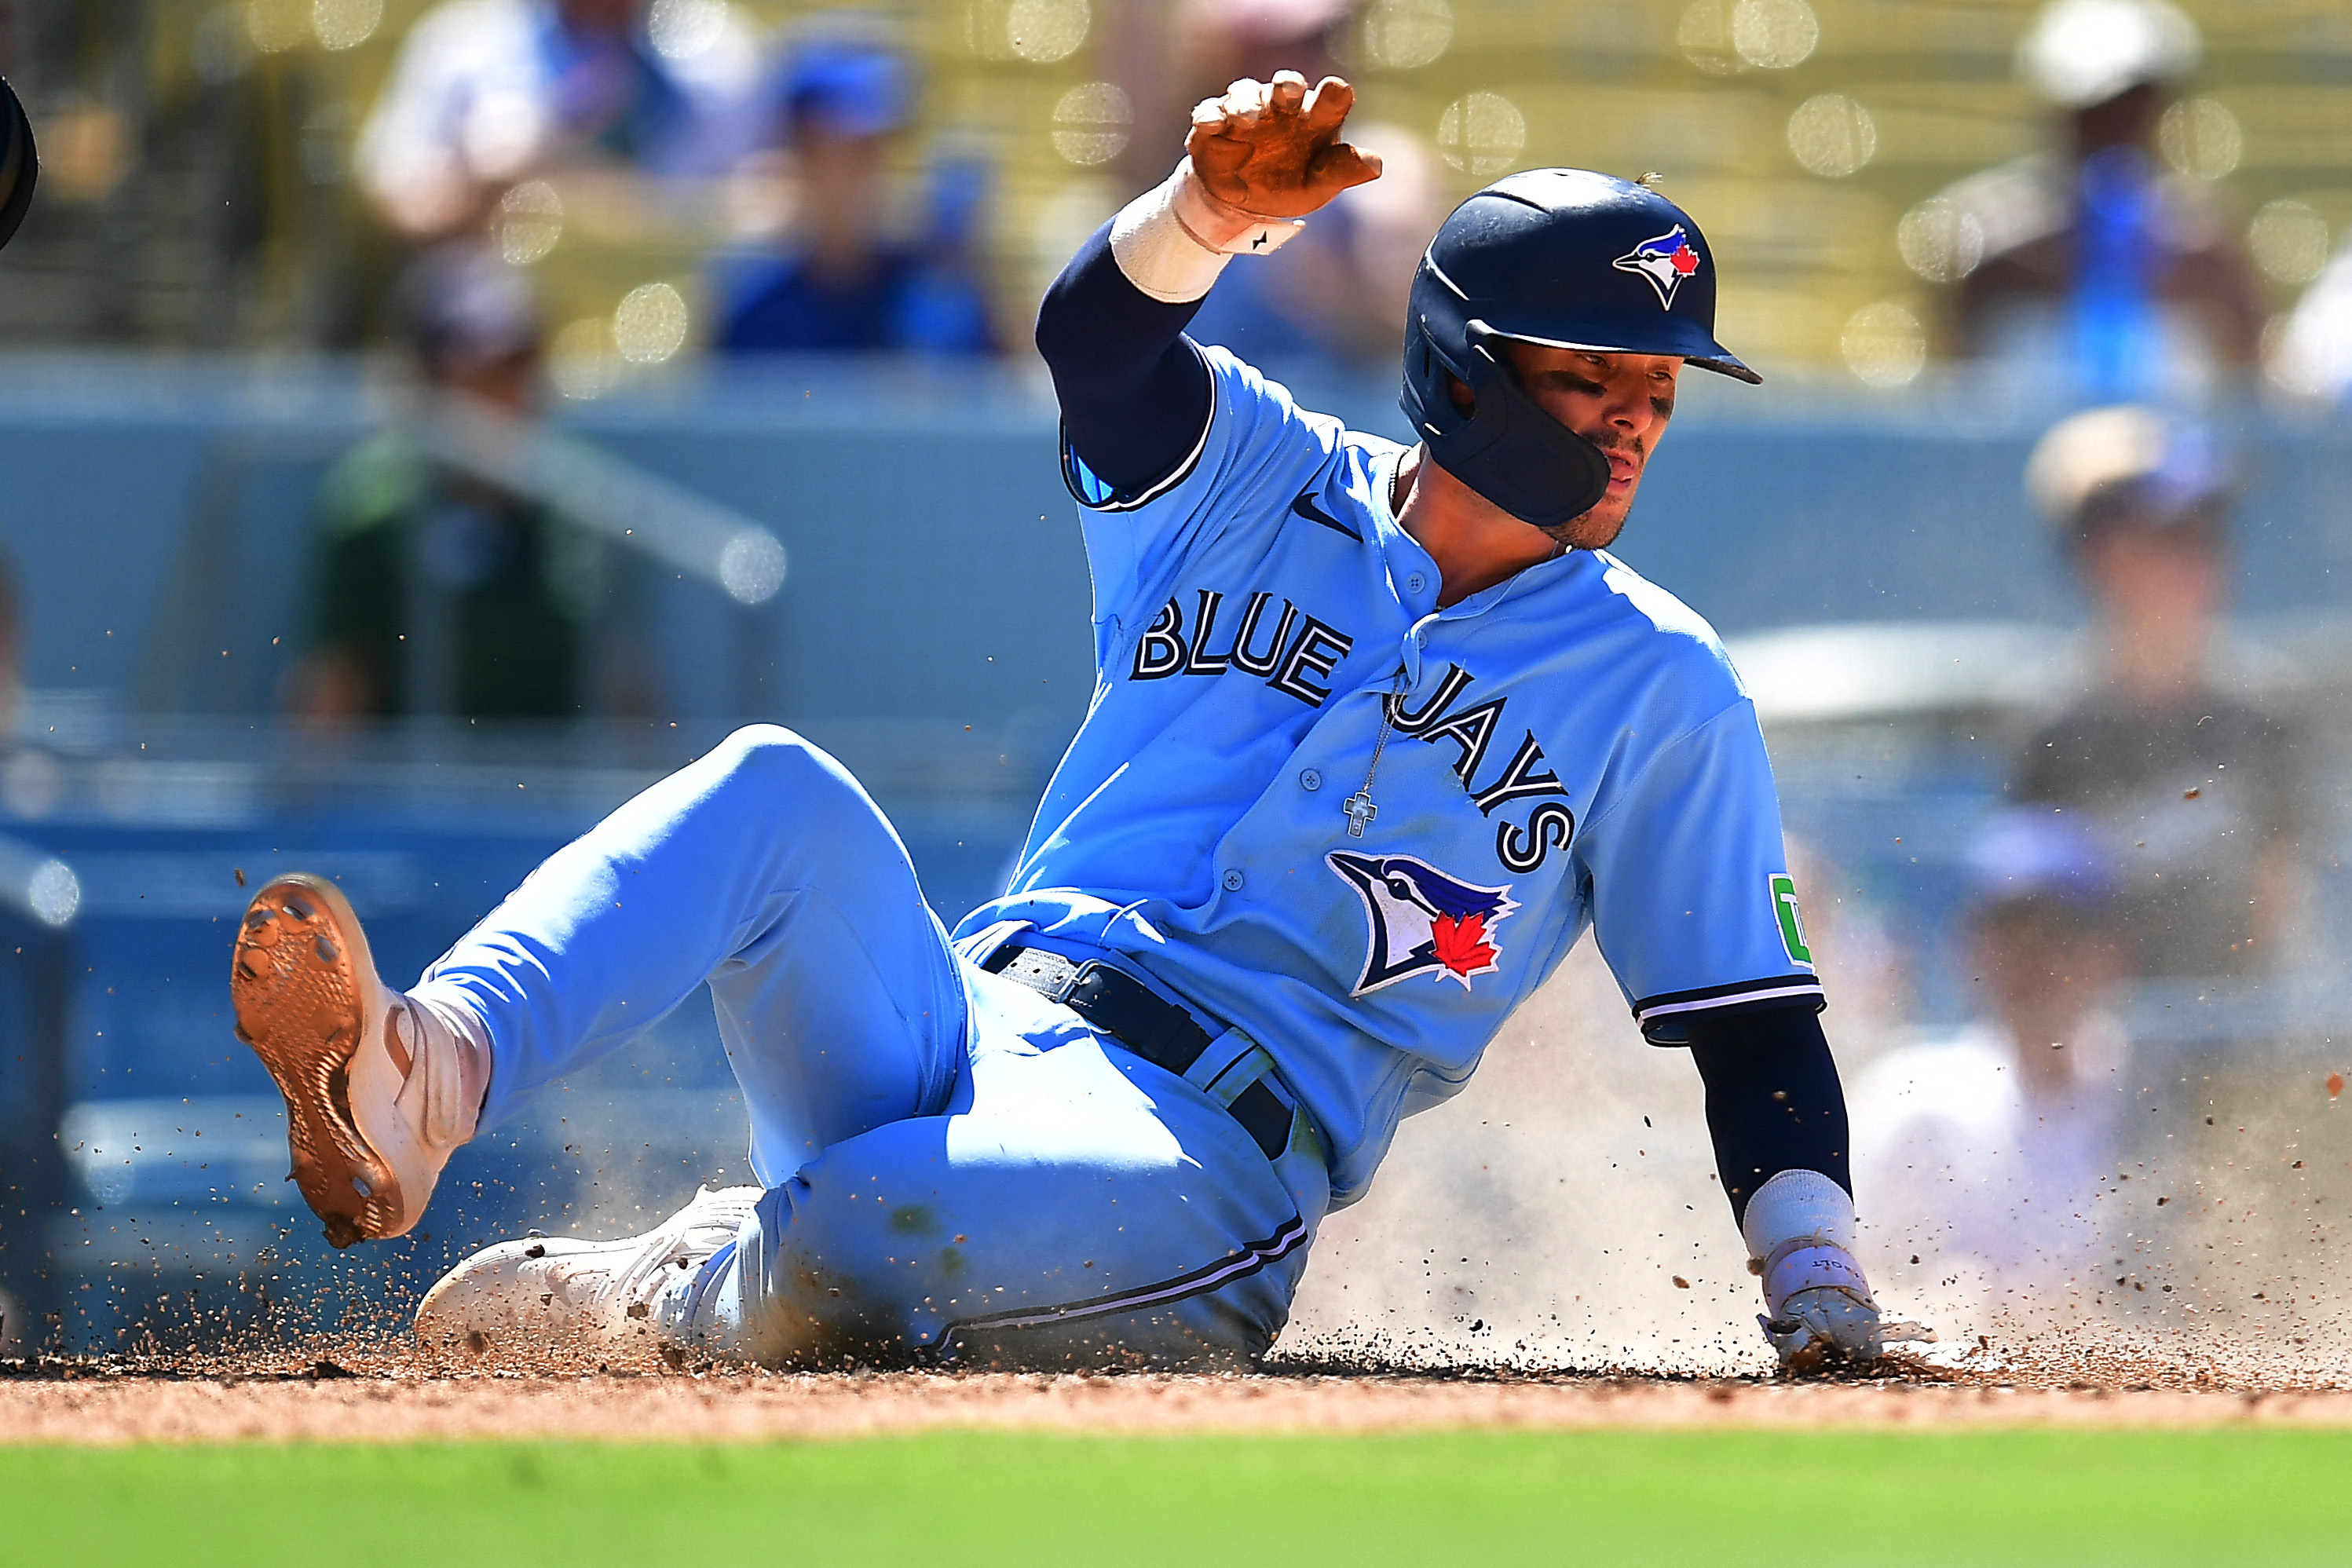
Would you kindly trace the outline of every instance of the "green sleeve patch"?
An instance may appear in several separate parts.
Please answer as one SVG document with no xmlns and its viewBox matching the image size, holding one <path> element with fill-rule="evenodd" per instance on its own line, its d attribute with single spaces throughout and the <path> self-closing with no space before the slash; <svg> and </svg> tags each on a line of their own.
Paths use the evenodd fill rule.
<svg viewBox="0 0 2352 1568">
<path fill-rule="evenodd" d="M 1777 921 L 1783 944 L 1792 962 L 1809 968 L 1813 966 L 1813 959 L 1801 925 L 1793 878 L 1785 873 L 1773 873 L 1769 879 L 1769 885 Z"/>
</svg>

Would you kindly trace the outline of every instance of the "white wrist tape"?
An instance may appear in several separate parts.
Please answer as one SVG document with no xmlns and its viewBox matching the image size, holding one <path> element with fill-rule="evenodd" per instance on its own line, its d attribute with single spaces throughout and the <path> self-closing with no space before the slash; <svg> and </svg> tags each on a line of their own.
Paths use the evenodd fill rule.
<svg viewBox="0 0 2352 1568">
<path fill-rule="evenodd" d="M 1838 1285 L 1868 1295 L 1868 1286 L 1853 1255 L 1858 1227 L 1852 1197 L 1829 1176 L 1811 1170 L 1790 1169 L 1780 1172 L 1762 1185 L 1749 1200 L 1741 1227 L 1754 1270 L 1762 1276 L 1767 1306 L 1776 1314 L 1791 1293 L 1822 1285 Z"/>
<path fill-rule="evenodd" d="M 1186 303 L 1204 298 L 1231 256 L 1270 254 L 1304 226 L 1304 221 L 1250 214 L 1213 196 L 1192 171 L 1189 157 L 1181 161 L 1166 182 L 1129 203 L 1114 220 L 1109 244 L 1122 273 L 1143 293 L 1166 303 Z"/>
</svg>

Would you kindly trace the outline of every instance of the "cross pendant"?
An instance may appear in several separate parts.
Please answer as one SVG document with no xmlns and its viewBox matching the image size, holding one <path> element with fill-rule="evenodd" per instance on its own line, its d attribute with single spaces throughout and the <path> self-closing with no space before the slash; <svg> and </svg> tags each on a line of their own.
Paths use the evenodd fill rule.
<svg viewBox="0 0 2352 1568">
<path fill-rule="evenodd" d="M 1361 839 L 1365 834 L 1365 829 L 1377 814 L 1377 808 L 1368 792 L 1360 791 L 1345 802 L 1343 809 L 1348 819 L 1349 837 Z"/>
</svg>

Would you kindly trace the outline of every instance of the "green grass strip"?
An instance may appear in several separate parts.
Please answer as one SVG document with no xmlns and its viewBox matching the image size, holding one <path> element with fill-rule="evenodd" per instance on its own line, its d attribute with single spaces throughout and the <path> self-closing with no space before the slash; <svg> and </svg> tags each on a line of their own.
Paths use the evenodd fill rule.
<svg viewBox="0 0 2352 1568">
<path fill-rule="evenodd" d="M 2341 1563 L 2352 1558 L 2352 1432 L 2205 1428 L 2192 1431 L 1444 1433 L 1383 1436 L 1101 1437 L 957 1432 L 860 1441 L 727 1446 L 471 1443 L 398 1445 L 0 1448 L 0 1563 L 338 1568 L 717 1563 L 1490 1563 L 1824 1565 Z"/>
</svg>

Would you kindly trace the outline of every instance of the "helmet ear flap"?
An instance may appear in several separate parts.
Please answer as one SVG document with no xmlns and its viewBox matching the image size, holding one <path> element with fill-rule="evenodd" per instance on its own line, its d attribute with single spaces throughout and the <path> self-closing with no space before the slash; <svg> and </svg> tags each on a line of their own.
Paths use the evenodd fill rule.
<svg viewBox="0 0 2352 1568">
<path fill-rule="evenodd" d="M 1423 426 L 1432 458 L 1478 494 L 1523 521 L 1543 528 L 1558 527 L 1588 511 L 1606 495 L 1610 476 L 1609 461 L 1601 449 L 1559 423 L 1528 396 L 1495 345 L 1501 340 L 1483 321 L 1467 323 L 1464 379 L 1475 399 L 1466 419 L 1456 411 L 1454 423 L 1443 430 Z"/>
<path fill-rule="evenodd" d="M 1610 473 L 1608 460 L 1599 448 L 1560 424 L 1527 396 L 1496 345 L 1507 337 L 1477 316 L 1461 292 L 1425 255 L 1413 284 L 1403 357 L 1400 405 L 1437 464 L 1485 498 L 1524 521 L 1544 528 L 1557 527 L 1589 510 L 1606 495 Z M 1454 403 L 1446 384 L 1449 376 L 1464 382 L 1475 401 L 1466 412 Z"/>
</svg>

